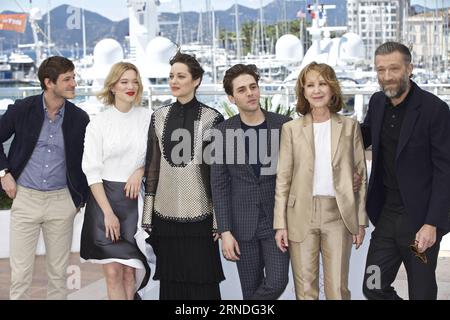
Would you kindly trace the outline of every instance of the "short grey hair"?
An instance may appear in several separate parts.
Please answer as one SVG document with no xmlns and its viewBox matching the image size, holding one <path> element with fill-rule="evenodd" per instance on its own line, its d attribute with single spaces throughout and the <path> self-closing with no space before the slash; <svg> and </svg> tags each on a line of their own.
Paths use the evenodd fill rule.
<svg viewBox="0 0 450 320">
<path fill-rule="evenodd" d="M 375 50 L 375 57 L 379 55 L 385 55 L 390 54 L 394 52 L 399 52 L 403 55 L 405 64 L 410 64 L 412 60 L 410 49 L 406 46 L 405 45 L 398 42 L 386 42 L 382 44 Z"/>
</svg>

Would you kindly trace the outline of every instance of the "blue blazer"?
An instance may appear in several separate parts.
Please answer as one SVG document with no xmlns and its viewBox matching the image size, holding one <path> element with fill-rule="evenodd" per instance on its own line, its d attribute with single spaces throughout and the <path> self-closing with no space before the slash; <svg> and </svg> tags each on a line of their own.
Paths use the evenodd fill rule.
<svg viewBox="0 0 450 320">
<path fill-rule="evenodd" d="M 396 157 L 396 173 L 401 196 L 408 216 L 413 228 L 417 231 L 426 223 L 435 226 L 444 234 L 449 231 L 450 221 L 450 110 L 447 104 L 434 95 L 419 88 L 415 83 L 411 81 L 413 92 L 406 110 L 400 134 Z M 381 133 L 386 100 L 386 96 L 381 92 L 377 92 L 370 99 L 368 112 L 362 126 L 362 130 L 365 148 L 372 145 L 372 170 L 368 188 L 366 209 L 371 222 L 376 226 L 379 217 L 384 203 L 384 194 L 382 166 L 382 157 L 380 153 Z"/>
<path fill-rule="evenodd" d="M 8 168 L 15 179 L 17 180 L 25 167 L 33 152 L 38 140 L 44 119 L 43 96 L 41 94 L 21 99 L 16 100 L 14 104 L 8 106 L 8 109 L 0 119 L 0 169 Z M 66 156 L 67 178 L 67 184 L 76 207 L 78 207 L 86 202 L 88 187 L 85 175 L 82 173 L 81 163 L 84 147 L 84 140 L 86 127 L 89 121 L 89 117 L 87 113 L 66 100 L 64 117 L 62 127 L 64 139 Z M 9 139 L 13 134 L 14 136 L 8 155 L 4 154 L 3 143 Z"/>
</svg>

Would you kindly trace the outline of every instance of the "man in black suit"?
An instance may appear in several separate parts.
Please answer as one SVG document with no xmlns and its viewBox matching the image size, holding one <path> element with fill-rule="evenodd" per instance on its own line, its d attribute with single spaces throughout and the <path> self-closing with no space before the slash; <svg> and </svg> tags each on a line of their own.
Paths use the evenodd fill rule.
<svg viewBox="0 0 450 320">
<path fill-rule="evenodd" d="M 288 252 L 282 252 L 278 249 L 274 238 L 273 219 L 275 185 L 280 133 L 282 125 L 291 118 L 263 110 L 259 106 L 260 93 L 258 84 L 259 76 L 256 66 L 237 64 L 226 71 L 223 84 L 230 101 L 238 107 L 240 113 L 221 123 L 217 127 L 221 134 L 222 139 L 216 139 L 215 149 L 217 162 L 211 166 L 211 181 L 213 201 L 218 227 L 222 240 L 222 252 L 225 258 L 231 261 L 236 261 L 244 300 L 259 300 L 276 299 L 283 293 L 288 282 L 289 260 Z"/>
<path fill-rule="evenodd" d="M 378 47 L 375 53 L 375 67 L 382 92 L 375 93 L 371 98 L 367 115 L 362 128 L 365 147 L 372 145 L 372 170 L 369 182 L 366 207 L 370 220 L 375 226 L 369 248 L 363 285 L 363 292 L 368 299 L 401 299 L 391 285 L 395 278 L 402 262 L 405 266 L 408 278 L 409 299 L 437 299 L 437 286 L 435 273 L 441 237 L 449 231 L 450 185 L 450 111 L 447 104 L 434 95 L 418 87 L 410 78 L 412 74 L 411 54 L 407 46 L 394 42 L 387 42 Z"/>
<path fill-rule="evenodd" d="M 66 277 L 73 232 L 73 222 L 75 215 L 85 203 L 88 189 L 86 178 L 82 171 L 81 164 L 84 142 L 85 130 L 89 120 L 88 114 L 67 100 L 74 98 L 76 83 L 73 63 L 68 58 L 53 56 L 43 61 L 37 73 L 44 93 L 18 100 L 10 106 L 0 120 L 0 176 L 2 188 L 13 201 L 11 211 L 10 234 L 10 255 L 11 277 L 10 299 L 29 299 L 28 290 L 31 285 L 36 248 L 41 229 L 45 240 L 48 281 L 47 299 L 65 299 L 67 295 Z M 4 154 L 3 143 L 14 135 L 8 155 Z"/>
</svg>

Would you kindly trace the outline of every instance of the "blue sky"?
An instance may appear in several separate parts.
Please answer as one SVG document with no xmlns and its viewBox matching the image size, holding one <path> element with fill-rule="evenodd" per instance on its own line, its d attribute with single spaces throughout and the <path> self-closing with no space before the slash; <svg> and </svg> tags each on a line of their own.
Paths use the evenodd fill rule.
<svg viewBox="0 0 450 320">
<path fill-rule="evenodd" d="M 126 6 L 127 0 L 98 0 L 94 1 L 90 0 L 78 0 L 75 6 L 83 7 L 89 10 L 100 13 L 110 19 L 117 21 L 127 17 L 127 13 Z M 21 11 L 19 5 L 27 11 L 30 7 L 30 0 L 0 0 L 0 12 L 6 10 Z M 69 0 L 31 0 L 33 6 L 39 7 L 43 12 L 47 12 L 50 2 L 50 8 L 58 6 L 62 4 L 69 4 L 74 2 Z M 199 10 L 205 7 L 205 0 L 181 0 L 183 11 Z M 179 0 L 160 0 L 161 4 L 160 11 L 169 12 L 179 12 Z M 418 4 L 425 5 L 432 8 L 436 6 L 450 6 L 450 0 L 411 0 L 411 4 Z M 220 10 L 227 9 L 235 3 L 235 0 L 210 0 L 215 10 Z M 262 2 L 263 6 L 272 0 L 238 0 L 237 3 L 250 7 L 255 8 L 259 7 Z M 335 0 L 338 2 L 344 0 Z"/>
</svg>

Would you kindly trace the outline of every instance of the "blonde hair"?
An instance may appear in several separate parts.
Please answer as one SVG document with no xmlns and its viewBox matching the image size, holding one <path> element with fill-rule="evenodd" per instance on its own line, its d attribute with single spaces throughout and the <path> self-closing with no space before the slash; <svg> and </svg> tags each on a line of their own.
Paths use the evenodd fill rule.
<svg viewBox="0 0 450 320">
<path fill-rule="evenodd" d="M 321 75 L 330 88 L 332 93 L 332 96 L 330 104 L 328 107 L 331 113 L 335 113 L 339 112 L 342 108 L 344 104 L 340 86 L 333 68 L 325 63 L 319 63 L 313 62 L 304 67 L 297 80 L 296 87 L 295 89 L 297 98 L 296 111 L 301 114 L 304 115 L 311 111 L 311 107 L 308 101 L 304 95 L 304 88 L 306 79 L 306 75 L 311 71 L 315 71 Z"/>
<path fill-rule="evenodd" d="M 125 72 L 129 70 L 135 70 L 138 83 L 138 89 L 133 103 L 137 106 L 140 105 L 143 91 L 143 87 L 139 72 L 137 68 L 134 64 L 127 62 L 118 62 L 112 66 L 104 82 L 104 87 L 96 94 L 97 98 L 101 100 L 103 104 L 110 105 L 114 105 L 115 101 L 115 96 L 112 92 L 112 89 L 120 79 Z"/>
</svg>

